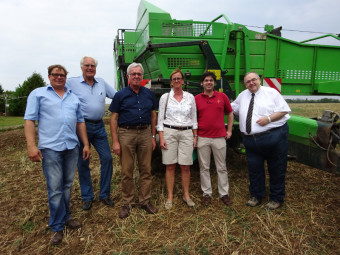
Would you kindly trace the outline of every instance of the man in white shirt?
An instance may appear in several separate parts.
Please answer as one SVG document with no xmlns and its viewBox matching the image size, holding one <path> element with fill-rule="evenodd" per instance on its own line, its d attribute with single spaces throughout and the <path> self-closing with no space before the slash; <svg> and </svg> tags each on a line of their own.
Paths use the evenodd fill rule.
<svg viewBox="0 0 340 255">
<path fill-rule="evenodd" d="M 239 94 L 235 101 L 231 104 L 235 115 L 239 115 L 239 125 L 241 133 L 243 133 L 243 143 L 246 149 L 246 153 L 248 164 L 248 169 L 250 184 L 249 189 L 251 198 L 246 204 L 253 207 L 260 204 L 262 199 L 266 195 L 265 182 L 265 174 L 264 161 L 267 161 L 268 170 L 270 178 L 270 202 L 265 206 L 269 209 L 276 209 L 283 203 L 285 194 L 285 177 L 287 165 L 287 156 L 289 128 L 286 122 L 290 117 L 288 113 L 291 111 L 288 105 L 280 94 L 274 89 L 267 87 L 260 86 L 261 79 L 257 73 L 253 72 L 248 72 L 244 78 L 244 82 L 247 89 Z"/>
</svg>

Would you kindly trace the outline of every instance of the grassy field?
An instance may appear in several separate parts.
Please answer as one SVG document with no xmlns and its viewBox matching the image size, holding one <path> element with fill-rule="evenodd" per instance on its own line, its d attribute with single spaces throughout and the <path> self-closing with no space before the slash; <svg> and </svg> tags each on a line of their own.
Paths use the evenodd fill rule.
<svg viewBox="0 0 340 255">
<path fill-rule="evenodd" d="M 289 103 L 289 105 L 292 111 L 291 114 L 303 116 L 310 118 L 319 117 L 321 117 L 323 110 L 328 110 L 336 112 L 340 115 L 340 103 L 311 103 L 307 104 L 295 103 Z"/>
<path fill-rule="evenodd" d="M 94 189 L 96 197 L 92 209 L 86 212 L 81 209 L 80 189 L 77 174 L 74 182 L 70 206 L 73 217 L 79 219 L 83 224 L 83 228 L 76 230 L 65 230 L 63 243 L 55 248 L 49 245 L 51 233 L 48 227 L 48 206 L 45 180 L 39 163 L 33 163 L 28 160 L 23 129 L 0 132 L 1 163 L 0 172 L 0 250 L 2 254 L 183 254 L 339 254 L 340 246 L 340 176 L 312 168 L 293 162 L 289 162 L 286 181 L 286 199 L 282 207 L 275 211 L 267 211 L 263 205 L 255 208 L 246 207 L 245 202 L 249 199 L 247 168 L 245 157 L 228 150 L 228 166 L 230 186 L 230 194 L 234 204 L 230 207 L 225 207 L 218 198 L 216 172 L 212 170 L 213 194 L 212 206 L 208 207 L 200 206 L 201 195 L 199 173 L 194 166 L 191 172 L 191 195 L 196 204 L 194 209 L 189 208 L 181 202 L 182 195 L 179 170 L 176 176 L 174 208 L 169 211 L 165 211 L 166 192 L 164 174 L 161 166 L 154 172 L 153 179 L 152 201 L 160 210 L 156 215 L 149 215 L 137 207 L 132 210 L 130 217 L 122 220 L 117 217 L 122 204 L 121 195 L 119 159 L 114 155 L 114 170 L 111 195 L 116 205 L 111 209 L 98 201 L 100 173 L 100 163 L 96 152 L 92 150 L 91 166 Z M 302 111 L 309 112 L 313 106 L 291 105 L 293 112 Z M 322 107 L 339 112 L 340 104 Z M 312 111 L 321 112 L 321 104 Z M 134 182 L 138 185 L 138 171 Z"/>
<path fill-rule="evenodd" d="M 18 117 L 10 116 L 4 117 L 6 116 L 0 116 L 0 130 L 3 129 L 4 129 L 17 126 L 24 125 L 24 121 L 23 117 Z"/>
</svg>

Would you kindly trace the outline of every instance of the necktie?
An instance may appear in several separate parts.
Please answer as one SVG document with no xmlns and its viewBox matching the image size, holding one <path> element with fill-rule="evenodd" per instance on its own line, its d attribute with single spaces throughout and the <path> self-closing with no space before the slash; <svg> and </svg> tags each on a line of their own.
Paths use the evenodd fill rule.
<svg viewBox="0 0 340 255">
<path fill-rule="evenodd" d="M 251 123 L 253 110 L 254 102 L 254 98 L 255 94 L 253 93 L 252 93 L 252 97 L 250 101 L 247 115 L 246 122 L 246 132 L 249 134 L 251 131 Z"/>
</svg>

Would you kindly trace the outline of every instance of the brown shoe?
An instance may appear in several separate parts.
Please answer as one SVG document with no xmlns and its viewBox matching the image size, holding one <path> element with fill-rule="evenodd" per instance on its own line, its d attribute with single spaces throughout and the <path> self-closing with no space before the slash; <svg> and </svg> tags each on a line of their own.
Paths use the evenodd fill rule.
<svg viewBox="0 0 340 255">
<path fill-rule="evenodd" d="M 227 206 L 229 206 L 233 203 L 232 202 L 229 196 L 228 195 L 224 195 L 226 196 L 221 197 L 222 202 Z"/>
<path fill-rule="evenodd" d="M 142 209 L 146 211 L 146 212 L 150 214 L 154 214 L 158 212 L 158 209 L 155 207 L 150 203 L 149 203 L 145 205 L 142 205 L 141 207 Z"/>
<path fill-rule="evenodd" d="M 63 236 L 63 232 L 61 231 L 57 231 L 59 232 L 54 232 L 54 234 L 50 242 L 53 245 L 57 245 L 61 243 L 62 241 Z"/>
<path fill-rule="evenodd" d="M 201 202 L 201 204 L 205 206 L 209 206 L 211 203 L 211 197 L 207 195 L 208 196 L 203 196 Z"/>
<path fill-rule="evenodd" d="M 73 229 L 77 229 L 82 227 L 82 225 L 79 221 L 72 219 L 70 219 L 66 221 L 65 224 L 68 228 Z"/>
<path fill-rule="evenodd" d="M 129 216 L 131 208 L 129 205 L 124 205 L 119 213 L 119 218 L 122 219 L 123 219 Z"/>
</svg>

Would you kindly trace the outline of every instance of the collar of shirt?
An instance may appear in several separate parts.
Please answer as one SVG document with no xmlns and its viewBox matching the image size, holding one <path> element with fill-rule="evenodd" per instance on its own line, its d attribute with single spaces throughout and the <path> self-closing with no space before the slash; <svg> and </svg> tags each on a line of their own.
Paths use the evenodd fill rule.
<svg viewBox="0 0 340 255">
<path fill-rule="evenodd" d="M 80 77 L 80 83 L 85 83 L 83 84 L 91 85 L 87 83 L 82 74 Z M 94 76 L 94 81 L 93 85 L 96 85 L 94 84 L 98 83 L 95 77 Z"/>
<path fill-rule="evenodd" d="M 69 92 L 70 94 L 72 90 L 70 89 L 67 88 L 69 87 L 64 86 L 65 93 L 69 94 Z M 48 84 L 46 88 L 48 90 L 53 90 L 55 93 L 55 91 L 52 85 L 50 84 Z"/>
<path fill-rule="evenodd" d="M 176 102 L 180 103 L 184 100 L 185 101 L 187 99 L 188 95 L 185 90 L 184 92 L 183 90 L 183 97 L 181 102 L 178 102 L 174 97 L 175 94 L 172 88 L 170 92 L 170 97 L 171 99 L 176 101 Z"/>
<path fill-rule="evenodd" d="M 214 92 L 212 96 L 210 96 L 206 94 L 203 92 L 201 94 L 202 97 L 208 98 L 212 98 L 216 96 L 216 90 L 214 90 Z"/>
</svg>

